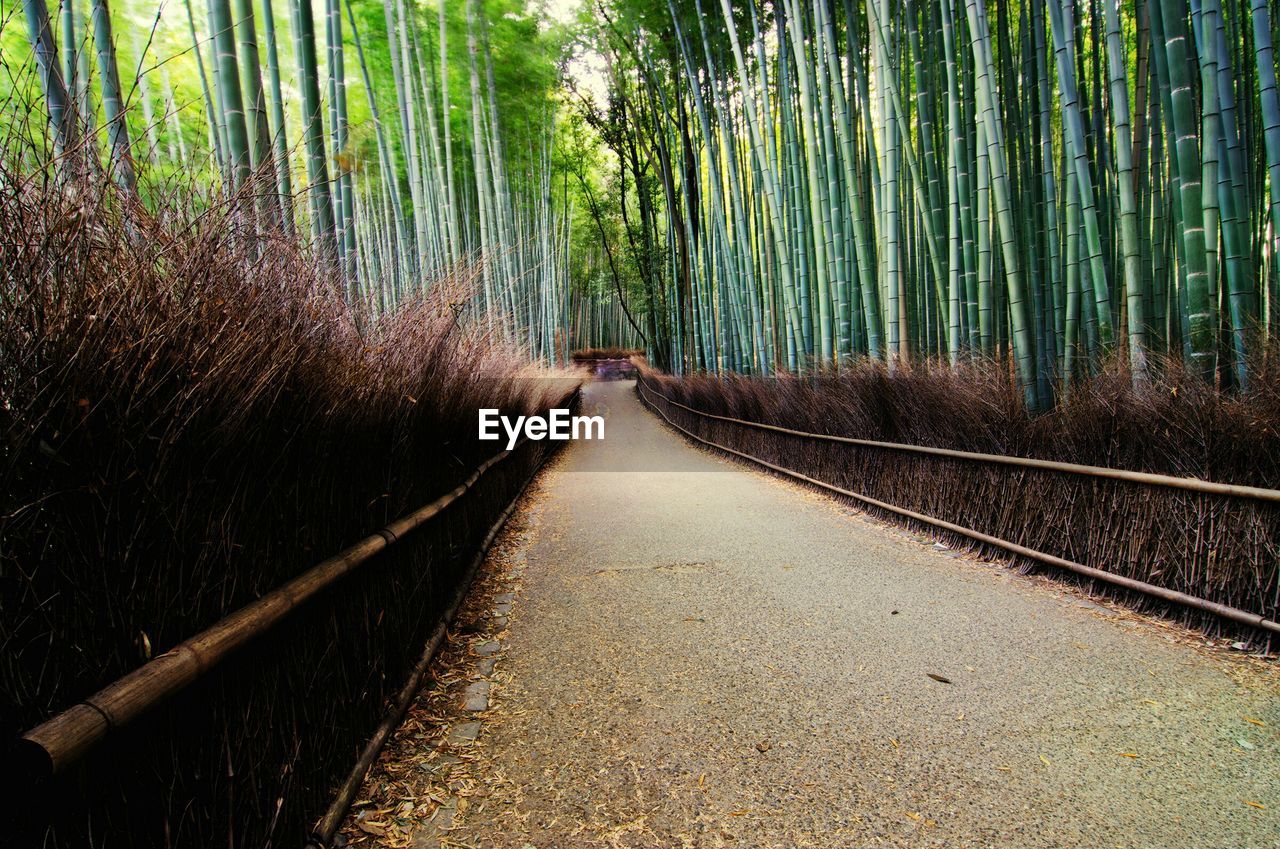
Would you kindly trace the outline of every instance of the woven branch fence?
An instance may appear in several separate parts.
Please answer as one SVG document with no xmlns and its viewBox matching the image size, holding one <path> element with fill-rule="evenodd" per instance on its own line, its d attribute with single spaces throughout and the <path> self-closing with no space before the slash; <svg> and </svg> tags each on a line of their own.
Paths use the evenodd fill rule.
<svg viewBox="0 0 1280 849">
<path fill-rule="evenodd" d="M 487 532 L 554 449 L 555 443 L 525 441 L 441 512 L 332 585 L 240 651 L 138 721 L 112 731 L 89 754 L 49 781 L 12 789 L 23 808 L 11 812 L 13 845 L 88 846 L 126 844 L 130 846 L 241 845 L 301 845 L 311 820 L 323 812 L 336 784 L 345 777 L 391 700 L 399 690 Z"/>
</svg>

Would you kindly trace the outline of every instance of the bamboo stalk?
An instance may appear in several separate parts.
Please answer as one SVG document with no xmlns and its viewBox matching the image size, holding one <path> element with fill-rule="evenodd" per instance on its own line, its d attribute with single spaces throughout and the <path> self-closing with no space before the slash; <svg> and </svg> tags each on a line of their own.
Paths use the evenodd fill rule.
<svg viewBox="0 0 1280 849">
<path fill-rule="evenodd" d="M 102 89 L 102 102 L 110 146 L 111 173 L 121 188 L 131 195 L 136 193 L 137 180 L 126 119 L 125 101 L 118 70 L 110 13 L 107 0 L 92 0 L 92 21 Z"/>
<path fill-rule="evenodd" d="M 65 80 L 72 79 L 74 87 L 74 75 L 65 76 L 59 66 L 46 0 L 24 0 L 24 11 L 28 26 L 29 39 L 33 47 L 48 108 L 50 123 L 54 131 L 56 151 L 61 155 L 75 150 L 78 144 L 78 121 L 74 102 Z M 70 33 L 64 37 L 70 42 L 74 35 L 72 14 L 68 11 L 64 18 L 64 27 Z M 65 0 L 64 9 L 71 10 L 70 0 Z M 74 68 L 74 60 L 67 67 Z"/>
</svg>

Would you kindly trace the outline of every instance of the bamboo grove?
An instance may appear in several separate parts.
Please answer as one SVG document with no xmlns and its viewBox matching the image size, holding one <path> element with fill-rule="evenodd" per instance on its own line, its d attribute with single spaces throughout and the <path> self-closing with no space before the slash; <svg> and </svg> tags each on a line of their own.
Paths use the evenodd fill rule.
<svg viewBox="0 0 1280 849">
<path fill-rule="evenodd" d="M 897 361 L 1010 357 L 1032 407 L 1044 407 L 1078 378 L 1116 357 L 1126 359 L 1137 382 L 1145 380 L 1151 352 L 1170 353 L 1219 386 L 1247 387 L 1251 352 L 1280 329 L 1276 242 L 1280 231 L 1280 118 L 1273 47 L 1276 21 L 1267 0 L 734 0 L 620 0 L 599 6 L 598 48 L 608 54 L 609 103 L 582 107 L 631 176 L 631 203 L 643 220 L 631 228 L 651 244 L 633 251 L 649 268 L 643 304 L 651 350 L 685 370 L 765 372 L 835 366 L 863 355 Z"/>
<path fill-rule="evenodd" d="M 1076 380 L 1120 359 L 1138 383 L 1169 354 L 1223 389 L 1247 389 L 1252 365 L 1280 328 L 1280 96 L 1276 84 L 1276 14 L 1266 0 L 582 0 L 578 51 L 602 55 L 605 92 L 591 95 L 521 0 L 386 0 L 183 0 L 147 8 L 151 0 L 21 1 L 27 50 L 51 145 L 67 168 L 114 180 L 125 194 L 147 200 L 149 174 L 206 173 L 252 208 L 256 228 L 311 240 L 356 300 L 382 313 L 463 259 L 482 259 L 477 318 L 545 359 L 562 360 L 571 345 L 642 344 L 657 365 L 679 371 L 767 373 L 836 367 L 864 355 L 894 364 L 919 360 L 1009 362 L 1034 409 L 1048 406 Z M 14 0 L 7 0 L 0 42 L 12 51 Z"/>
<path fill-rule="evenodd" d="M 555 131 L 554 50 L 519 0 L 470 1 L 421 8 L 414 0 L 372 3 L 349 0 L 185 0 L 147 5 L 151 1 L 65 0 L 52 10 L 45 0 L 21 0 L 31 63 L 16 54 L 12 7 L 4 9 L 10 111 L 24 90 L 12 67 L 32 66 L 49 126 L 33 128 L 51 141 L 63 179 L 112 179 L 124 195 L 144 202 L 166 174 L 210 174 L 218 189 L 251 210 L 255 232 L 308 239 L 355 301 L 377 316 L 468 261 L 481 277 L 474 316 L 543 359 L 563 363 L 567 356 L 569 217 L 552 207 L 550 164 Z M 546 65 L 544 79 L 515 92 L 539 107 L 517 127 L 504 126 L 492 34 L 506 26 L 504 48 L 543 52 L 522 58 L 525 65 Z M 198 80 L 198 96 L 183 99 L 170 72 L 179 63 Z"/>
</svg>

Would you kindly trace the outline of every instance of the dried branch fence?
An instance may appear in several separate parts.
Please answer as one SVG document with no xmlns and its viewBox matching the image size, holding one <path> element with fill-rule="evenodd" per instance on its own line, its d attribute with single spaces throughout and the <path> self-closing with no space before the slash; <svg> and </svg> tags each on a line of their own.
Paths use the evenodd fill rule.
<svg viewBox="0 0 1280 849">
<path fill-rule="evenodd" d="M 315 816 L 326 797 L 330 805 L 311 833 L 313 844 L 328 845 L 369 766 L 403 715 L 488 548 L 530 480 L 554 450 L 556 443 L 524 440 L 486 460 L 456 487 L 229 615 L 23 734 L 12 748 L 8 776 L 13 834 L 18 840 L 47 845 L 96 845 L 103 835 L 128 835 L 136 846 L 170 841 L 173 821 L 200 821 L 236 804 L 264 813 L 255 832 L 270 844 L 286 795 L 262 799 L 257 793 L 269 787 L 239 788 L 232 767 L 223 775 L 209 775 L 197 761 L 175 771 L 173 754 L 189 748 L 214 723 L 229 723 L 220 696 L 249 717 L 254 699 L 290 701 L 322 702 L 337 694 L 349 701 L 349 686 L 340 689 L 326 685 L 327 672 L 342 675 L 346 661 L 315 670 L 311 688 L 290 690 L 297 682 L 272 681 L 273 674 L 296 667 L 299 646 L 322 644 L 321 658 L 343 652 L 341 619 L 376 630 L 386 624 L 388 657 L 378 659 L 383 668 L 402 670 L 399 690 L 379 688 L 388 698 L 366 690 L 360 704 L 337 725 L 320 722 L 308 733 L 364 743 L 349 758 L 355 764 L 334 794 L 333 749 L 324 743 L 315 748 L 330 756 L 306 765 L 295 750 L 295 769 L 308 784 L 289 804 L 305 803 Z M 274 751 L 282 741 L 268 729 L 246 727 L 245 736 Z M 578 410 L 581 392 L 576 387 L 555 406 Z M 376 728 L 365 717 L 382 716 Z"/>
</svg>

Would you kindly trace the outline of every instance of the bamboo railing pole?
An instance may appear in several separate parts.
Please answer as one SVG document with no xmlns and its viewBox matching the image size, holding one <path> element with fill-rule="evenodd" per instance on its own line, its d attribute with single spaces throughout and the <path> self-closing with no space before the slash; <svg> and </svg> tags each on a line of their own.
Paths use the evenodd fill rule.
<svg viewBox="0 0 1280 849">
<path fill-rule="evenodd" d="M 648 386 L 644 386 L 645 391 L 652 392 L 671 404 L 703 417 L 804 438 L 980 462 L 985 462 L 1117 480 L 1211 494 L 1243 498 L 1280 504 L 1280 490 L 1243 485 L 1228 484 L 1198 479 L 1072 463 L 976 452 L 813 433 L 705 412 L 683 404 Z"/>
<path fill-rule="evenodd" d="M 227 654 L 266 631 L 307 600 L 365 562 L 390 544 L 389 538 L 377 532 L 270 593 L 244 607 L 72 707 L 26 733 L 20 740 L 20 757 L 25 760 L 32 779 L 39 780 L 58 773 L 77 760 L 110 731 L 126 725 L 168 697 L 185 688 L 223 660 Z M 438 501 L 458 497 L 451 493 Z"/>
<path fill-rule="evenodd" d="M 419 659 L 386 715 L 366 745 L 356 763 L 327 811 L 317 823 L 307 844 L 308 849 L 324 849 L 329 846 L 353 802 L 371 765 L 403 720 L 410 705 L 422 686 L 422 681 L 488 552 L 493 542 L 510 517 L 539 469 L 534 469 L 500 516 L 490 528 L 476 555 L 471 562 L 451 601 L 430 636 Z"/>
</svg>

